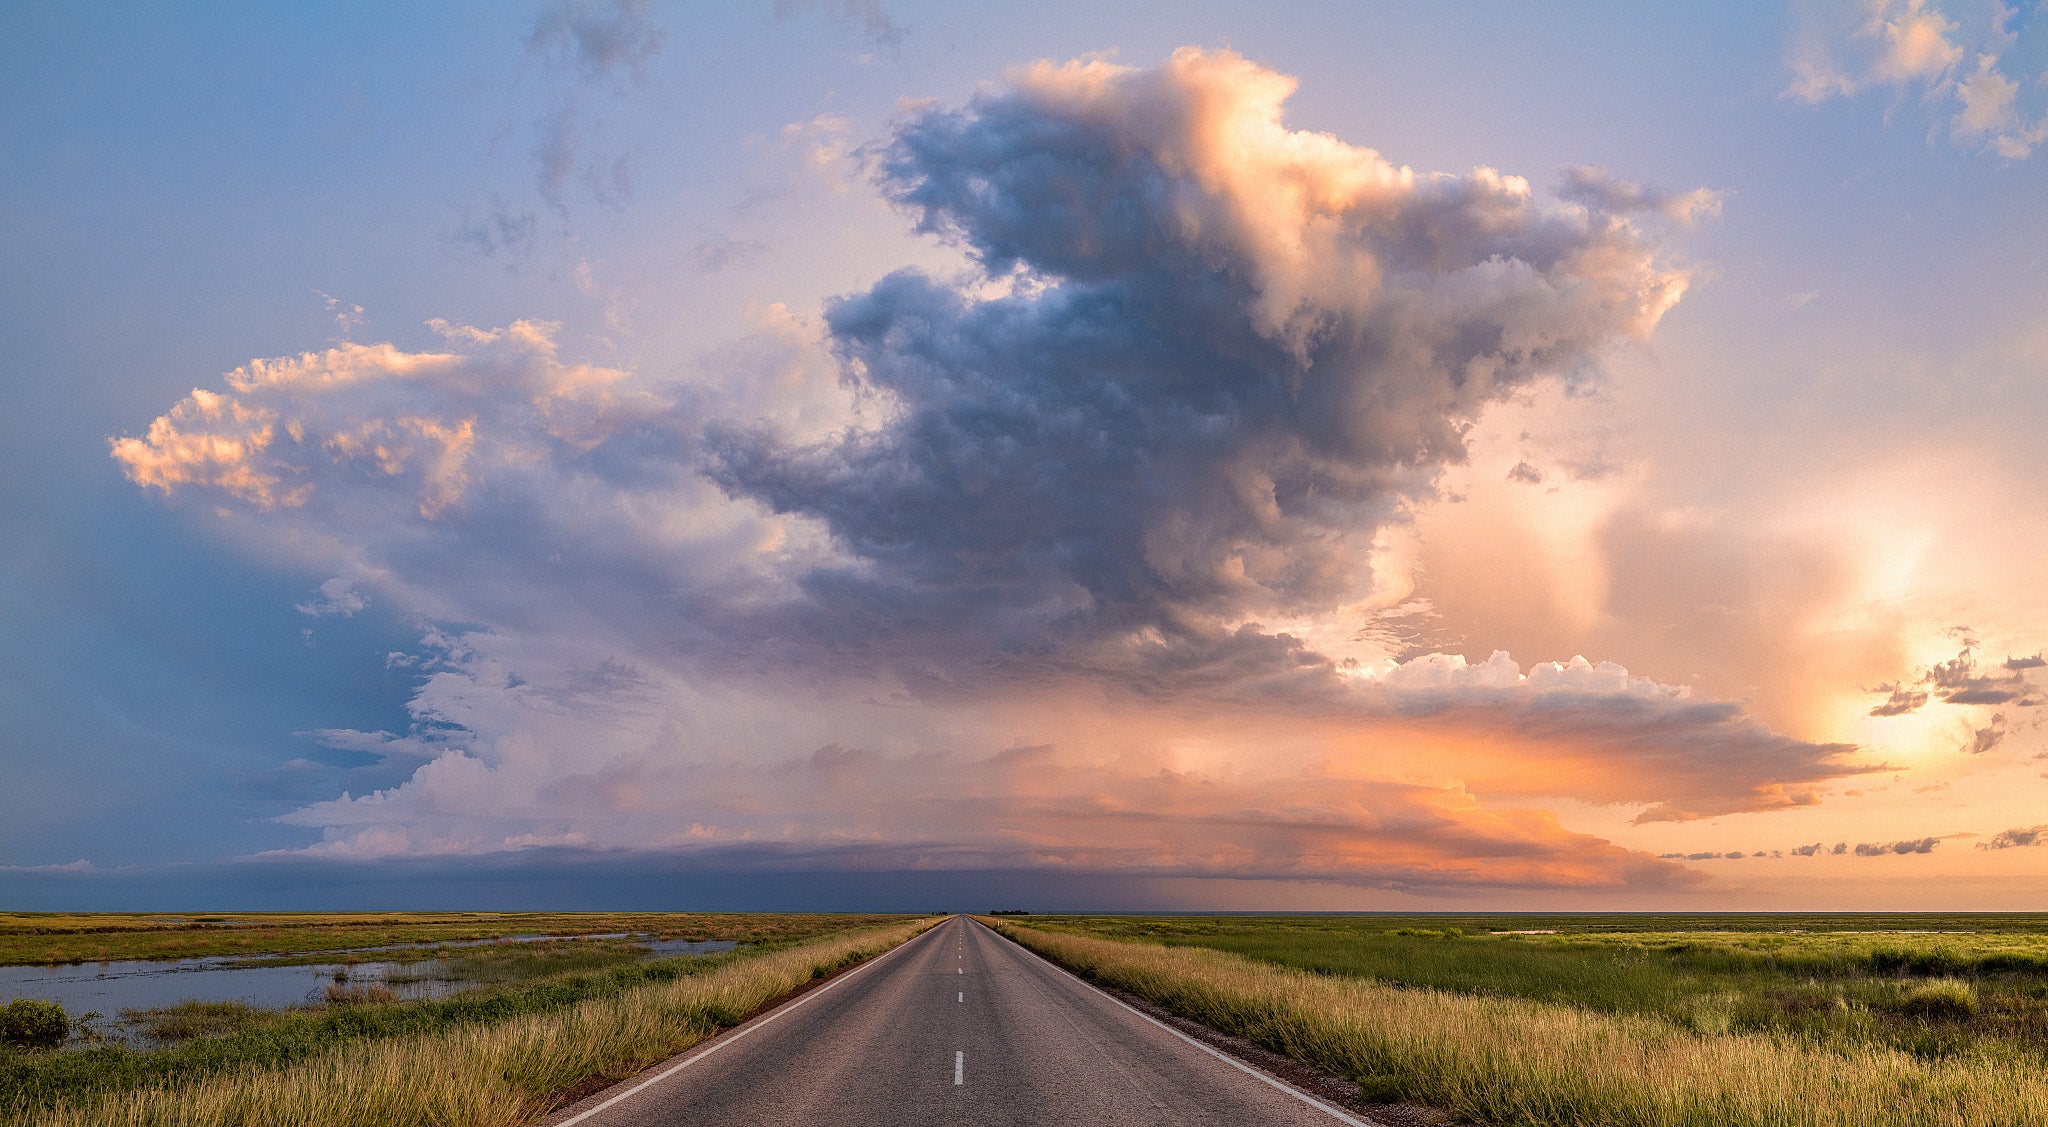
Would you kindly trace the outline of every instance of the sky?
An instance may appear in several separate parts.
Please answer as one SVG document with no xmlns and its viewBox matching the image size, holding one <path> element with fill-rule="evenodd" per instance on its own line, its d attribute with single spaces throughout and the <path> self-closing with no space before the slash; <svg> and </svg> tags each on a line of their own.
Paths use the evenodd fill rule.
<svg viewBox="0 0 2048 1127">
<path fill-rule="evenodd" d="M 2048 903 L 2048 468 L 2048 4 L 1923 0 L 1665 5 L 1179 4 L 556 0 L 534 5 L 16 5 L 0 19 L 0 905 L 16 909 L 616 908 L 1306 910 L 2022 910 Z"/>
</svg>

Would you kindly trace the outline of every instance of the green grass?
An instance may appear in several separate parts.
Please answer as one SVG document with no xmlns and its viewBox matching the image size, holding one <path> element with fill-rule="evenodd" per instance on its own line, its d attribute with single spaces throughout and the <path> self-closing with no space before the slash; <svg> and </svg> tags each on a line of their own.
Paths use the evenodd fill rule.
<svg viewBox="0 0 2048 1127">
<path fill-rule="evenodd" d="M 1356 1082 L 1375 1099 L 1422 1104 L 1489 1127 L 2035 1127 L 2048 1127 L 2048 1077 L 2037 1055 L 1972 1036 L 1963 1026 L 1975 987 L 1956 979 L 1923 981 L 1899 995 L 1928 1009 L 1914 1020 L 1950 1023 L 1958 1033 L 1949 1052 L 1904 1052 L 1875 1038 L 1807 1036 L 1768 1029 L 1737 1030 L 1727 1010 L 1741 995 L 1693 996 L 1706 1006 L 1686 1015 L 1606 1011 L 1566 1001 L 1540 1001 L 1501 992 L 1400 985 L 1352 974 L 1299 968 L 1203 945 L 1303 923 L 1299 920 L 1061 920 L 1044 929 L 1036 916 L 1031 926 L 1002 922 L 997 929 L 1085 976 L 1137 993 L 1158 1005 Z M 1300 929 L 1341 934 L 1349 925 L 1367 948 L 1398 941 L 1464 946 L 1483 956 L 1525 943 L 1536 952 L 1571 955 L 1570 941 L 1448 938 L 1445 926 L 1408 925 L 1336 920 Z M 1309 945 L 1329 957 L 1328 933 Z M 1120 939 L 1098 938 L 1093 930 L 1124 932 Z M 1436 973 L 1459 961 L 1433 960 Z"/>
<path fill-rule="evenodd" d="M 154 1009 L 124 1011 L 123 1016 L 133 1022 L 138 1031 L 158 1044 L 168 1045 L 204 1037 L 215 1037 L 242 1032 L 275 1019 L 275 1014 L 238 1001 L 187 1001 L 172 1006 Z"/>
<path fill-rule="evenodd" d="M 248 1059 L 199 1073 L 165 1072 L 144 1083 L 76 1094 L 52 1106 L 27 1108 L 13 1117 L 28 1127 L 416 1127 L 427 1124 L 503 1127 L 532 1123 L 594 1085 L 630 1075 L 732 1024 L 779 995 L 895 946 L 938 921 L 927 919 L 851 928 L 790 945 L 705 960 L 675 960 L 691 970 L 664 981 L 654 972 L 616 990 L 588 989 L 576 1001 L 572 979 L 555 982 L 565 998 L 546 999 L 499 994 L 463 1015 L 443 1008 L 433 1021 L 422 1018 L 432 1007 L 353 1006 L 333 1017 L 387 1027 L 380 1037 L 352 1029 L 339 1039 L 282 1060 Z M 191 1041 L 190 1049 L 216 1048 L 235 1039 Z"/>
<path fill-rule="evenodd" d="M 883 916 L 762 916 L 730 931 L 756 937 L 746 948 L 728 953 L 649 960 L 623 942 L 599 940 L 467 948 L 458 955 L 479 978 L 496 983 L 432 1002 L 353 1000 L 335 1005 L 279 1011 L 241 1010 L 196 1003 L 142 1014 L 145 1029 L 161 1028 L 169 1044 L 151 1050 L 106 1043 L 49 1052 L 0 1052 L 0 1116 L 20 1116 L 33 1109 L 70 1104 L 116 1092 L 254 1069 L 276 1069 L 325 1054 L 338 1047 L 409 1036 L 428 1036 L 563 1010 L 585 1002 L 619 998 L 648 987 L 707 975 L 727 966 L 814 940 L 902 920 Z M 698 939 L 715 937 L 710 930 L 689 933 Z"/>
<path fill-rule="evenodd" d="M 597 935 L 618 932 L 642 933 L 673 939 L 731 939 L 741 942 L 799 940 L 879 916 L 719 913 L 249 913 L 201 916 L 154 914 L 0 913 L 0 965 L 38 965 L 138 959 L 147 960 L 210 956 L 296 955 L 315 962 L 320 954 L 380 946 L 485 940 L 520 935 Z M 394 960 L 435 957 L 438 952 L 402 951 L 376 952 L 375 958 Z"/>
<path fill-rule="evenodd" d="M 1772 1033 L 1820 1046 L 1875 1046 L 1928 1057 L 1991 1053 L 2048 1065 L 2048 936 L 2041 917 L 1884 917 L 1882 923 L 1912 925 L 1879 930 L 1868 917 L 1573 917 L 1551 918 L 1455 917 L 1033 918 L 1032 925 L 1072 933 L 1228 951 L 1274 965 L 1398 985 L 1572 1006 L 1606 1014 L 1649 1016 L 1704 1033 Z M 1558 934 L 1496 934 L 1551 929 Z"/>
</svg>

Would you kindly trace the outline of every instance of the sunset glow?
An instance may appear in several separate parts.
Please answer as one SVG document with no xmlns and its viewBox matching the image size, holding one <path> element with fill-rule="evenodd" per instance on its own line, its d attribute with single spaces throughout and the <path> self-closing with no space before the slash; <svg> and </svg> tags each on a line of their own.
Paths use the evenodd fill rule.
<svg viewBox="0 0 2048 1127">
<path fill-rule="evenodd" d="M 163 889 L 265 907 L 309 881 L 347 902 L 690 900 L 715 888 L 766 907 L 926 906 L 980 889 L 1052 907 L 2036 909 L 2047 892 L 2048 646 L 2048 183 L 2047 13 L 1887 0 L 1682 14 L 1638 28 L 1492 12 L 1482 28 L 1407 6 L 1258 15 L 1219 5 L 1147 22 L 1082 6 L 1013 26 L 974 6 L 773 4 L 712 14 L 626 0 L 567 0 L 530 11 L 409 16 L 374 33 L 388 68 L 312 17 L 252 8 L 230 35 L 164 12 L 109 30 L 57 9 L 8 15 L 7 350 L 7 501 L 0 885 L 18 905 L 92 906 Z M 156 78 L 119 65 L 161 40 L 190 50 Z M 192 82 L 192 117 L 171 120 L 162 85 Z M 272 59 L 248 85 L 221 76 L 244 52 Z"/>
</svg>

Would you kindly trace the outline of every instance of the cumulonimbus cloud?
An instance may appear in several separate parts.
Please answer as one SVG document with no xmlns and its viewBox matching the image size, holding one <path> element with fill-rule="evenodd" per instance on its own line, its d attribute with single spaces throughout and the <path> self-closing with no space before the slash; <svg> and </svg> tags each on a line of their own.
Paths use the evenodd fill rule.
<svg viewBox="0 0 2048 1127">
<path fill-rule="evenodd" d="M 1582 886 L 1674 880 L 1672 867 L 1472 795 L 1563 795 L 1644 806 L 1647 820 L 1811 803 L 1825 780 L 1854 770 L 1846 748 L 1777 735 L 1741 709 L 1586 660 L 1531 665 L 1433 655 L 1371 665 L 1327 653 L 1264 620 L 1338 616 L 1374 591 L 1373 538 L 1463 453 L 1464 428 L 1491 404 L 1538 381 L 1584 378 L 1609 346 L 1645 335 L 1685 289 L 1655 231 L 1706 206 L 1577 170 L 1557 200 L 1500 171 L 1428 175 L 1281 120 L 1292 80 L 1226 52 L 1184 51 L 1151 71 L 1090 62 L 1029 67 L 961 108 L 917 110 L 875 154 L 883 190 L 980 264 L 967 279 L 900 272 L 828 306 L 821 332 L 785 320 L 757 354 L 736 345 L 723 381 L 665 380 L 564 359 L 553 327 L 528 321 L 489 331 L 435 322 L 435 348 L 351 344 L 238 369 L 111 449 L 134 482 L 198 498 L 356 592 L 437 621 L 482 624 L 425 662 L 412 733 L 321 737 L 418 766 L 404 785 L 309 806 L 293 815 L 337 855 L 544 848 L 795 848 L 967 863 L 1290 876 L 1389 884 Z M 1218 719 L 1292 726 L 1286 755 L 1250 734 L 1196 762 L 1182 748 Z M 1087 735 L 1107 709 L 1149 716 L 1118 747 Z M 1419 765 L 1472 787 L 1393 782 Z M 1033 692 L 1058 698 L 1057 709 L 1010 706 Z"/>
<path fill-rule="evenodd" d="M 874 569 L 819 582 L 818 596 L 858 617 L 887 606 L 896 622 L 977 623 L 1012 650 L 1057 649 L 1139 633 L 1232 642 L 1213 628 L 1252 617 L 1324 611 L 1372 590 L 1366 552 L 1378 529 L 1464 455 L 1463 430 L 1488 405 L 1534 380 L 1580 374 L 1613 342 L 1647 332 L 1685 287 L 1611 193 L 1580 191 L 1578 204 L 1541 203 L 1524 180 L 1482 168 L 1466 176 L 1420 174 L 1329 136 L 1288 130 L 1280 115 L 1294 82 L 1227 52 L 1182 51 L 1154 71 L 1089 62 L 1031 67 L 962 110 L 931 109 L 907 121 L 879 156 L 884 188 L 933 231 L 970 249 L 987 276 L 952 282 L 905 270 L 827 309 L 832 345 L 854 377 L 891 407 L 889 421 L 821 444 L 793 445 L 752 427 L 717 433 L 715 474 L 737 495 L 818 520 Z M 987 278 L 1013 282 L 1010 294 L 985 297 Z"/>
</svg>

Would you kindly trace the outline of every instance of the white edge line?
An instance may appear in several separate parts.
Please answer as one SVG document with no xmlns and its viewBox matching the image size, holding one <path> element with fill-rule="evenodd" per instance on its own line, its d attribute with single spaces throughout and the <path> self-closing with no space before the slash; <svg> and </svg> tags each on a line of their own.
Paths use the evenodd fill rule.
<svg viewBox="0 0 2048 1127">
<path fill-rule="evenodd" d="M 762 1017 L 735 1028 L 731 1033 L 700 1052 L 692 1053 L 676 1063 L 591 1107 L 549 1127 L 568 1127 L 580 1123 L 705 1058 L 789 1013 L 909 946 L 924 935 L 918 935 L 851 970 L 836 977 L 825 985 Z M 936 931 L 942 924 L 935 926 L 924 934 Z"/>
<path fill-rule="evenodd" d="M 1353 1127 L 1386 1127 L 1374 1121 L 1358 1119 L 1275 1077 L 1180 1031 L 1133 1007 L 1014 939 L 994 933 L 1090 990 L 1177 1038 L 1251 1076 Z"/>
</svg>

